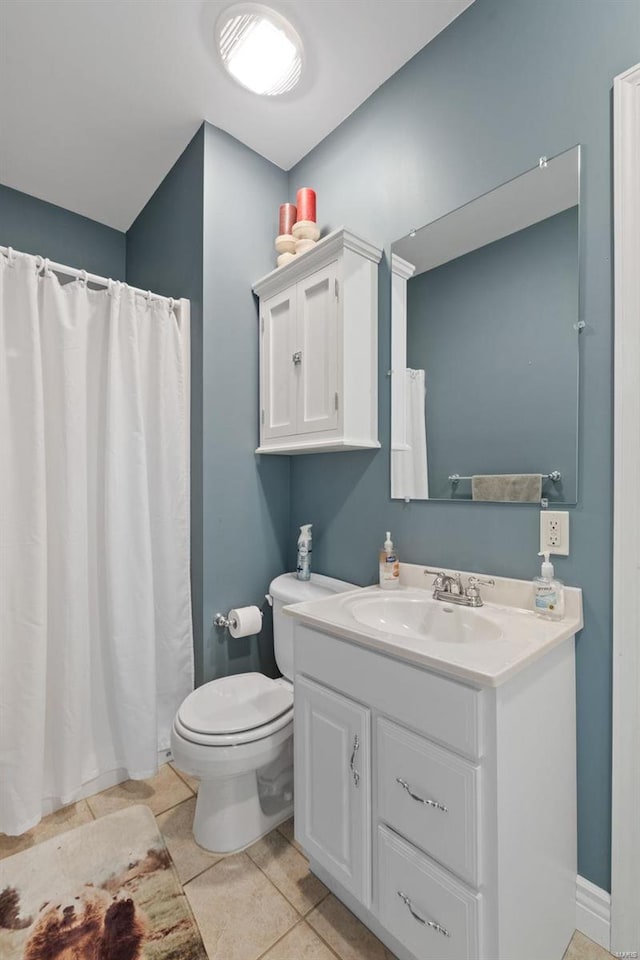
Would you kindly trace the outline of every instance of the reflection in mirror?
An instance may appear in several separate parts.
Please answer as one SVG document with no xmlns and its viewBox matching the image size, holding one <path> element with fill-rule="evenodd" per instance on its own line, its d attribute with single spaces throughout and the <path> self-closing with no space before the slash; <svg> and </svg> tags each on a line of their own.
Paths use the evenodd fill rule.
<svg viewBox="0 0 640 960">
<path fill-rule="evenodd" d="M 575 503 L 577 499 L 579 222 L 579 145 L 552 159 L 542 158 L 535 168 L 392 244 L 392 421 L 391 496 L 395 498 L 525 502 Z"/>
</svg>

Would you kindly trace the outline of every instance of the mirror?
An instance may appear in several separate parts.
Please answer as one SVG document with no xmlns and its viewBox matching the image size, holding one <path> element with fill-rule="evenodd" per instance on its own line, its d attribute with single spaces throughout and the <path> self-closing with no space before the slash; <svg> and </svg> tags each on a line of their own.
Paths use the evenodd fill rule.
<svg viewBox="0 0 640 960">
<path fill-rule="evenodd" d="M 551 159 L 541 158 L 536 167 L 392 244 L 392 403 L 391 498 L 551 503 L 576 503 L 577 492 L 579 285 L 579 229 L 580 151 L 579 145 Z"/>
</svg>

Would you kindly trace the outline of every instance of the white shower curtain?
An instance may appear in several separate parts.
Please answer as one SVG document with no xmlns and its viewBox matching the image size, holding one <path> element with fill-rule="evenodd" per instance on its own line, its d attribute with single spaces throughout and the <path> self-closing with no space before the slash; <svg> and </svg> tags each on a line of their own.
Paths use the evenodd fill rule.
<svg viewBox="0 0 640 960">
<path fill-rule="evenodd" d="M 168 746 L 173 713 L 193 684 L 189 559 L 187 320 L 166 301 L 144 297 L 122 283 L 112 283 L 108 290 L 91 290 L 81 279 L 63 284 L 30 256 L 0 257 L 0 733 L 0 831 L 16 835 L 32 827 L 48 809 L 77 798 L 87 783 L 114 770 L 133 778 L 151 777 L 157 769 L 157 751 Z"/>
<path fill-rule="evenodd" d="M 424 370 L 407 368 L 404 372 L 405 380 L 405 425 L 406 443 L 404 448 L 392 451 L 392 482 L 393 496 L 408 499 L 429 499 L 426 429 L 426 411 L 425 407 L 426 391 Z"/>
</svg>

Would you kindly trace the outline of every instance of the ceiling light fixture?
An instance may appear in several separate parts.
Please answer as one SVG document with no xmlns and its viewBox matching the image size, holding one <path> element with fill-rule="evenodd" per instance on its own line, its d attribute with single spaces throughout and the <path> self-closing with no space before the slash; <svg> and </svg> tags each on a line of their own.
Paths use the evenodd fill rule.
<svg viewBox="0 0 640 960">
<path fill-rule="evenodd" d="M 302 43 L 296 31 L 284 17 L 267 7 L 254 3 L 245 3 L 233 6 L 225 11 L 219 20 L 216 32 L 217 45 L 223 64 L 231 76 L 245 88 L 257 94 L 269 96 L 281 95 L 292 90 L 300 79 L 302 68 Z"/>
</svg>

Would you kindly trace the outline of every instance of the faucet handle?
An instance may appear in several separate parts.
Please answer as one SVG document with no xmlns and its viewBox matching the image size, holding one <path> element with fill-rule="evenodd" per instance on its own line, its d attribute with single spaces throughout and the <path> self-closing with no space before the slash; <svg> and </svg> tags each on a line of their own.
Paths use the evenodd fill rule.
<svg viewBox="0 0 640 960">
<path fill-rule="evenodd" d="M 444 588 L 446 578 L 443 571 L 435 571 L 425 568 L 423 572 L 425 576 L 430 575 L 434 576 L 433 586 L 434 590 L 443 590 Z"/>
<path fill-rule="evenodd" d="M 495 585 L 495 580 L 492 578 L 483 579 L 474 575 L 469 577 L 468 583 L 469 587 L 476 587 L 479 585 L 484 585 L 494 587 Z"/>
<path fill-rule="evenodd" d="M 478 585 L 495 586 L 495 580 L 491 578 L 485 579 L 470 575 L 467 587 L 465 591 L 465 596 L 471 601 L 474 606 L 482 606 L 482 601 Z"/>
</svg>

